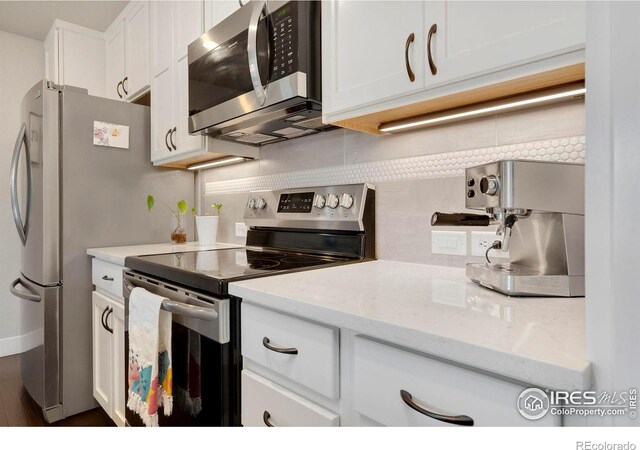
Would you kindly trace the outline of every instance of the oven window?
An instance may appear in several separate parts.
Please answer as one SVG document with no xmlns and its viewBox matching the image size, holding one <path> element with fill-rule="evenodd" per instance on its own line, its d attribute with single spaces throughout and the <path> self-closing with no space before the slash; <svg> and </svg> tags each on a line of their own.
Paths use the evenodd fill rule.
<svg viewBox="0 0 640 450">
<path fill-rule="evenodd" d="M 249 70 L 247 47 L 248 31 L 245 30 L 234 38 L 220 45 L 189 65 L 189 116 L 193 115 L 223 103 L 234 98 L 253 91 Z M 257 31 L 257 40 L 258 66 L 263 85 L 266 84 L 269 71 L 269 20 L 261 19 Z"/>
<path fill-rule="evenodd" d="M 174 321 L 172 325 L 173 410 L 171 416 L 165 416 L 161 406 L 158 412 L 159 426 L 209 426 L 234 425 L 229 420 L 229 409 L 234 398 L 229 394 L 234 387 L 230 375 L 230 344 L 220 344 Z M 139 416 L 127 408 L 126 413 L 127 423 L 131 426 L 144 426 Z"/>
</svg>

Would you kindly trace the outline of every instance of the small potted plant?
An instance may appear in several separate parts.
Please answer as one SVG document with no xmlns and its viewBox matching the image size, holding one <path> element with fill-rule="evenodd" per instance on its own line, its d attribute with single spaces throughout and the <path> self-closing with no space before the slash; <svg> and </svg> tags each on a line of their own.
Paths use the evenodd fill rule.
<svg viewBox="0 0 640 450">
<path fill-rule="evenodd" d="M 218 227 L 220 210 L 222 207 L 222 203 L 218 203 L 211 205 L 214 209 L 214 214 L 205 213 L 204 215 L 197 215 L 194 207 L 191 209 L 192 213 L 195 217 L 199 245 L 211 245 L 217 243 L 217 231 Z"/>
<path fill-rule="evenodd" d="M 186 243 L 187 239 L 184 222 L 185 215 L 188 209 L 188 203 L 184 200 L 178 201 L 176 211 L 160 200 L 159 199 L 159 202 L 172 212 L 176 220 L 176 225 L 171 234 L 171 241 L 175 244 L 181 244 Z M 149 194 L 147 197 L 147 207 L 150 212 L 156 202 L 154 196 Z"/>
</svg>

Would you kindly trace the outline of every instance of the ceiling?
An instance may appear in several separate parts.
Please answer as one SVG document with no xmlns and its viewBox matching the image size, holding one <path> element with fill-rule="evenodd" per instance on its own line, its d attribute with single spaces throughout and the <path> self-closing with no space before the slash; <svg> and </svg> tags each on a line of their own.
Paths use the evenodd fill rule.
<svg viewBox="0 0 640 450">
<path fill-rule="evenodd" d="M 92 1 L 85 0 L 81 1 L 0 1 L 0 30 L 40 40 L 44 40 L 54 20 L 59 19 L 99 31 L 105 31 L 126 5 L 128 1 Z"/>
</svg>

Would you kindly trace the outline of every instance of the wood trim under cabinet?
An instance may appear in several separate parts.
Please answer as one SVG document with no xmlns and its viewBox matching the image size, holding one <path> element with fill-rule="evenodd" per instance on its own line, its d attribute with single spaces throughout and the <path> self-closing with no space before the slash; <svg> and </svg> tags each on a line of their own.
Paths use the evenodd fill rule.
<svg viewBox="0 0 640 450">
<path fill-rule="evenodd" d="M 332 124 L 340 127 L 379 135 L 386 134 L 379 130 L 380 124 L 393 121 L 471 105 L 488 101 L 492 101 L 572 82 L 583 81 L 585 77 L 585 63 L 580 63 L 495 84 L 422 101 L 412 104 L 385 110 L 349 119 L 332 122 Z"/>
</svg>

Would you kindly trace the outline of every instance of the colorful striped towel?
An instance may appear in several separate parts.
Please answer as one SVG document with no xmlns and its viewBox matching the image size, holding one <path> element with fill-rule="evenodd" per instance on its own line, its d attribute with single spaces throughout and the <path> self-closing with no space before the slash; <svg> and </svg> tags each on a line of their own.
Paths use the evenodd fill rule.
<svg viewBox="0 0 640 450">
<path fill-rule="evenodd" d="M 129 303 L 129 368 L 128 372 L 129 383 L 127 407 L 138 414 L 142 419 L 146 426 L 158 426 L 158 407 L 162 405 L 165 416 L 171 415 L 173 402 L 172 393 L 171 340 L 171 313 L 160 309 L 164 298 L 137 287 L 132 290 Z"/>
</svg>

